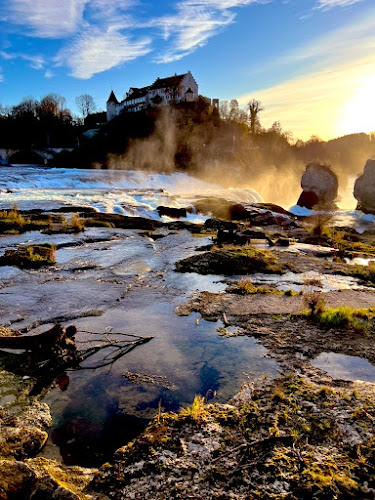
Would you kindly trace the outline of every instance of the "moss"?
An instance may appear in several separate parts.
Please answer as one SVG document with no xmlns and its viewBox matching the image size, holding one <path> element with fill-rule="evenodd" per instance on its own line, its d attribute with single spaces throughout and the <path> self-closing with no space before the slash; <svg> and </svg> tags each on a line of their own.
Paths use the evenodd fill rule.
<svg viewBox="0 0 375 500">
<path fill-rule="evenodd" d="M 27 220 L 20 214 L 16 205 L 15 204 L 11 210 L 4 210 L 0 211 L 0 233 L 5 233 L 10 230 L 16 231 L 18 232 L 22 232 L 25 224 Z"/>
<path fill-rule="evenodd" d="M 55 263 L 55 251 L 56 249 L 54 245 L 47 243 L 45 244 L 24 246 L 9 250 L 5 252 L 4 256 L 0 257 L 0 265 L 4 266 L 8 265 L 31 269 L 51 265 Z"/>
<path fill-rule="evenodd" d="M 249 245 L 245 246 L 225 245 L 220 247 L 215 246 L 209 251 L 202 254 L 193 256 L 176 263 L 176 270 L 182 272 L 197 272 L 203 274 L 224 274 L 228 275 L 237 274 L 250 274 L 258 272 L 282 274 L 283 269 L 278 260 L 271 252 L 258 249 Z"/>
<path fill-rule="evenodd" d="M 25 460 L 26 465 L 33 471 L 34 471 L 38 478 L 50 478 L 54 481 L 56 485 L 60 486 L 77 495 L 80 500 L 90 500 L 92 497 L 84 492 L 96 472 L 96 469 L 86 469 L 77 466 L 67 467 L 53 460 L 51 460 L 41 457 Z M 49 497 L 50 492 L 46 491 L 45 495 Z M 70 497 L 67 491 L 66 493 L 67 497 Z M 53 482 L 51 486 L 53 487 Z"/>
<path fill-rule="evenodd" d="M 269 294 L 283 296 L 283 295 L 288 296 L 295 296 L 300 295 L 300 293 L 290 289 L 286 290 L 279 290 L 279 289 L 266 286 L 257 286 L 252 283 L 251 280 L 242 280 L 237 283 L 239 292 L 244 295 L 259 294 L 263 294 L 267 295 Z"/>
<path fill-rule="evenodd" d="M 100 227 L 113 228 L 116 226 L 111 222 L 109 221 L 92 218 L 89 218 L 85 220 L 85 223 L 86 227 Z"/>
<path fill-rule="evenodd" d="M 375 264 L 370 262 L 368 266 L 355 265 L 357 266 L 352 266 L 352 269 L 347 270 L 349 275 L 349 272 L 351 276 L 361 279 L 364 282 L 369 286 L 375 286 Z"/>
</svg>

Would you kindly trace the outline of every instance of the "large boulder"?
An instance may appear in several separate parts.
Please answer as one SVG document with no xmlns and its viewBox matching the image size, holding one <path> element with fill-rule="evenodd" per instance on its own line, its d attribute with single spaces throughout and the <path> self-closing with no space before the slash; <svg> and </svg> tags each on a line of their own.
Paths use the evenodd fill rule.
<svg viewBox="0 0 375 500">
<path fill-rule="evenodd" d="M 338 196 L 338 179 L 336 174 L 332 171 L 330 167 L 323 165 L 314 163 L 307 165 L 306 170 L 302 177 L 301 184 L 303 191 L 296 205 L 310 209 L 317 205 L 327 206 L 332 204 Z"/>
<path fill-rule="evenodd" d="M 358 200 L 358 204 L 357 209 L 361 209 L 363 212 L 375 214 L 375 160 L 368 160 L 365 165 L 363 174 L 356 180 L 354 187 L 354 197 Z"/>
</svg>

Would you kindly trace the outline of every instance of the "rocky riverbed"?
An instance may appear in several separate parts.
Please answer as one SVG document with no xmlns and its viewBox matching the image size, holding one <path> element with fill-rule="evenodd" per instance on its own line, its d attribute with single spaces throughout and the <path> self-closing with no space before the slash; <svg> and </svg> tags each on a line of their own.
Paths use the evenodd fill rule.
<svg viewBox="0 0 375 500">
<path fill-rule="evenodd" d="M 276 207 L 252 204 L 246 207 L 245 222 L 210 219 L 200 225 L 178 221 L 163 222 L 77 209 L 75 218 L 63 211 L 13 214 L 0 240 L 0 300 L 2 336 L 35 336 L 59 323 L 65 331 L 73 324 L 77 332 L 72 336 L 77 356 L 67 356 L 66 347 L 47 351 L 53 362 L 45 365 L 31 348 L 1 352 L 0 498 L 41 499 L 220 498 L 225 499 L 374 498 L 374 374 L 361 381 L 353 367 L 357 359 L 375 365 L 375 271 L 371 261 L 375 254 L 375 237 L 371 230 L 360 234 L 352 228 L 333 229 L 327 221 L 301 220 Z M 327 353 L 339 356 L 347 377 L 335 379 L 335 358 L 325 367 L 318 360 Z M 51 244 L 48 262 L 41 262 L 36 246 Z M 6 261 L 9 252 L 22 249 L 22 259 Z M 8 226 L 12 224 L 30 224 L 23 230 Z M 367 265 L 352 264 L 354 258 L 363 260 Z M 32 265 L 25 264 L 25 248 Z"/>
</svg>

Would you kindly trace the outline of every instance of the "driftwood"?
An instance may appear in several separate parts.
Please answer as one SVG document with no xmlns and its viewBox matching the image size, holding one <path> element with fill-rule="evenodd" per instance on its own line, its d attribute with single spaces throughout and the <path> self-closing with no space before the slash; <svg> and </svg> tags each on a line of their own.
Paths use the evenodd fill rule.
<svg viewBox="0 0 375 500">
<path fill-rule="evenodd" d="M 111 367 L 117 360 L 137 347 L 150 341 L 153 337 L 142 337 L 128 333 L 107 331 L 103 332 L 85 332 L 80 330 L 81 333 L 89 333 L 93 338 L 79 342 L 81 344 L 92 344 L 85 349 L 78 349 L 74 337 L 77 332 L 76 327 L 72 325 L 66 328 L 57 323 L 52 328 L 37 334 L 26 336 L 22 335 L 0 336 L 0 349 L 13 350 L 22 350 L 23 354 L 15 356 L 9 355 L 8 368 L 11 371 L 30 374 L 38 377 L 44 385 L 51 383 L 56 374 L 71 370 L 94 370 L 105 367 Z M 115 338 L 109 338 L 109 334 L 113 334 Z M 100 351 L 102 355 L 98 356 Z"/>
<path fill-rule="evenodd" d="M 32 350 L 37 349 L 41 346 L 53 346 L 65 336 L 65 331 L 61 325 L 57 324 L 52 328 L 46 331 L 34 335 L 26 336 L 21 335 L 19 336 L 12 336 L 0 337 L 0 349 L 15 349 Z"/>
</svg>

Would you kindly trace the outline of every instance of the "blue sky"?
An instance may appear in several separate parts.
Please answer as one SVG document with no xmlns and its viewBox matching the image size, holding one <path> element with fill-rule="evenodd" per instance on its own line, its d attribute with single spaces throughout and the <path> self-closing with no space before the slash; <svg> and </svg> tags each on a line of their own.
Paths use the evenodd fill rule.
<svg viewBox="0 0 375 500">
<path fill-rule="evenodd" d="M 92 94 L 99 110 L 103 109 L 111 88 L 120 99 L 130 86 L 146 86 L 156 78 L 190 70 L 198 81 L 200 93 L 223 100 L 237 98 L 243 107 L 253 97 L 260 100 L 265 108 L 260 121 L 267 127 L 277 120 L 296 137 L 307 138 L 313 134 L 328 138 L 353 132 L 375 130 L 375 101 L 372 97 L 375 89 L 375 8 L 373 0 L 165 0 L 154 2 L 147 0 L 0 0 L 0 103 L 5 105 L 15 104 L 28 95 L 39 98 L 52 91 L 66 97 L 68 107 L 76 113 L 74 98 L 83 93 Z"/>
</svg>

